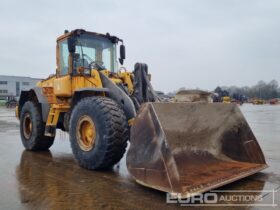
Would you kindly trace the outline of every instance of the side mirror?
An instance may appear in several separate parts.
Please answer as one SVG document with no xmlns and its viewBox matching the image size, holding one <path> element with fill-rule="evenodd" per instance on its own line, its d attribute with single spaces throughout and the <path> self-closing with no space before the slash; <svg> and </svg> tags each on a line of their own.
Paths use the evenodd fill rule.
<svg viewBox="0 0 280 210">
<path fill-rule="evenodd" d="M 120 56 L 119 61 L 122 66 L 125 58 L 125 47 L 122 43 L 122 45 L 120 45 Z"/>
<path fill-rule="evenodd" d="M 74 53 L 76 49 L 75 47 L 76 47 L 75 43 L 76 45 L 76 41 L 75 37 L 69 37 L 67 41 L 68 45 L 68 49 L 69 53 Z"/>
</svg>

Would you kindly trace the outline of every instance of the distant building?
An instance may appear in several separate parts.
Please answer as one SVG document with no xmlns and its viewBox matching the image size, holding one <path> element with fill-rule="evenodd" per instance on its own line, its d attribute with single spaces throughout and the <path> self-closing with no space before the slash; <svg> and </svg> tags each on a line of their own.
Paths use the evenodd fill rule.
<svg viewBox="0 0 280 210">
<path fill-rule="evenodd" d="M 22 90 L 28 90 L 35 86 L 38 81 L 40 81 L 40 79 L 28 77 L 14 76 L 10 76 L 0 75 L 0 99 L 5 99 L 10 96 L 13 96 L 17 98 L 19 97 Z"/>
</svg>

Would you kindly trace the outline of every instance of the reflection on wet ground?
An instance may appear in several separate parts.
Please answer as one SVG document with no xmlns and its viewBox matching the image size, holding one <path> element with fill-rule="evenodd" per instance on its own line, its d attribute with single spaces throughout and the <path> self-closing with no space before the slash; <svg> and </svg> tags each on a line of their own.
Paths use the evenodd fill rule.
<svg viewBox="0 0 280 210">
<path fill-rule="evenodd" d="M 166 197 L 165 193 L 143 187 L 135 182 L 128 173 L 125 164 L 125 158 L 111 170 L 107 171 L 88 171 L 78 166 L 73 158 L 67 134 L 60 132 L 57 135 L 55 143 L 49 152 L 42 152 L 36 153 L 25 151 L 21 145 L 18 127 L 18 123 L 14 116 L 13 110 L 8 110 L 0 107 L 0 149 L 1 153 L 0 164 L 1 173 L 0 174 L 0 209 L 176 209 L 181 206 L 178 204 L 166 204 Z M 280 156 L 278 152 L 280 144 L 279 133 L 280 135 L 280 106 L 262 106 L 244 105 L 241 109 L 252 128 L 264 152 L 267 162 L 271 166 L 262 172 L 218 189 L 219 190 L 232 190 L 263 191 L 261 192 L 245 192 L 251 195 L 261 195 L 264 201 L 256 204 L 269 203 L 272 199 L 272 193 L 267 191 L 280 189 Z M 260 209 L 264 207 L 242 207 L 244 209 Z M 276 202 L 279 206 L 279 192 L 275 196 Z M 217 193 L 221 196 L 234 193 L 232 192 Z M 230 206 L 226 209 L 241 209 L 241 207 Z M 210 209 L 217 209 L 217 207 L 211 207 Z M 246 204 L 253 204 L 251 201 Z M 196 209 L 200 207 L 190 207 Z"/>
</svg>

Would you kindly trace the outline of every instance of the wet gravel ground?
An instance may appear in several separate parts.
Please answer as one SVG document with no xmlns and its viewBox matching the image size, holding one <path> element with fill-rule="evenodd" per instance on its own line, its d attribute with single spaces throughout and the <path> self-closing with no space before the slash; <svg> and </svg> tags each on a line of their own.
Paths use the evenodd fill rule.
<svg viewBox="0 0 280 210">
<path fill-rule="evenodd" d="M 54 144 L 48 152 L 39 152 L 37 153 L 25 151 L 21 143 L 18 122 L 14 116 L 14 110 L 0 107 L 0 182 L 0 209 L 6 210 L 13 209 L 114 209 L 175 209 L 179 208 L 196 209 L 210 209 L 225 208 L 216 206 L 204 207 L 200 206 L 192 207 L 186 207 L 176 203 L 166 204 L 166 193 L 146 188 L 136 183 L 128 173 L 125 164 L 125 157 L 112 170 L 106 171 L 89 171 L 79 167 L 73 157 L 68 139 L 68 134 L 62 132 L 58 132 Z M 218 204 L 226 204 L 228 209 L 269 209 L 273 207 L 265 207 L 260 205 L 272 204 L 273 194 L 276 206 L 273 209 L 280 209 L 280 192 L 272 193 L 280 189 L 280 106 L 260 105 L 250 105 L 244 104 L 241 109 L 257 138 L 266 158 L 267 163 L 270 167 L 261 172 L 249 177 L 217 189 L 220 190 L 241 190 L 250 191 L 242 193 L 248 195 L 258 195 L 261 199 L 255 202 L 251 201 L 245 202 L 245 206 L 234 206 L 235 203 L 231 201 L 219 202 Z M 232 195 L 236 192 L 217 192 L 218 196 Z"/>
</svg>

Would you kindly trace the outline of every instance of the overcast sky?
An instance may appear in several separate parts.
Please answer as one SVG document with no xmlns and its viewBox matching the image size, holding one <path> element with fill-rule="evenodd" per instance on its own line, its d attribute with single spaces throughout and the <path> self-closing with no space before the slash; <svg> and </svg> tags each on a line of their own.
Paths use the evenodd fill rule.
<svg viewBox="0 0 280 210">
<path fill-rule="evenodd" d="M 260 80 L 268 81 L 275 79 L 280 83 L 280 0 L 140 0 L 136 1 L 128 0 L 79 0 L 73 1 L 67 0 L 48 0 L 44 1 L 36 0 L 0 0 L 0 6 L 0 74 L 29 76 L 43 78 L 55 72 L 55 43 L 57 36 L 61 35 L 65 29 L 73 30 L 79 28 L 102 33 L 109 32 L 124 39 L 127 51 L 125 66 L 132 71 L 136 62 L 144 62 L 148 64 L 154 86 L 156 90 L 170 91 L 183 87 L 213 90 L 217 85 L 252 86 Z"/>
</svg>

